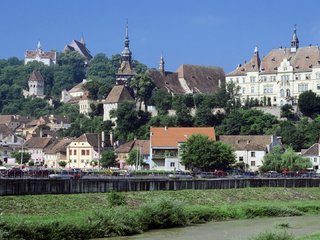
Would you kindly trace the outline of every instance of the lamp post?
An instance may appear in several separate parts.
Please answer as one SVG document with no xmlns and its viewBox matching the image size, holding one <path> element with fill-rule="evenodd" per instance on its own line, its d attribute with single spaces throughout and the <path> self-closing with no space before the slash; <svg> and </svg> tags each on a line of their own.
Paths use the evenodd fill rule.
<svg viewBox="0 0 320 240">
<path fill-rule="evenodd" d="M 25 143 L 22 143 L 21 156 L 20 162 L 21 166 L 22 169 L 23 159 L 23 150 L 24 152 L 23 148 L 23 144 Z"/>
</svg>

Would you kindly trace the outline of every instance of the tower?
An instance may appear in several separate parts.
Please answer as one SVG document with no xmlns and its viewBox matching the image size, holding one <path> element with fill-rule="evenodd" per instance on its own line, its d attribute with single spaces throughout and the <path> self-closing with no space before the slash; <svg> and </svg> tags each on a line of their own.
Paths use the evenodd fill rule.
<svg viewBox="0 0 320 240">
<path fill-rule="evenodd" d="M 40 72 L 34 70 L 31 74 L 28 81 L 29 91 L 29 96 L 42 97 L 44 96 L 44 80 Z"/>
<path fill-rule="evenodd" d="M 162 54 L 161 53 L 159 68 L 160 73 L 164 76 L 165 74 L 165 66 L 164 68 L 165 63 L 164 59 Z"/>
<path fill-rule="evenodd" d="M 130 51 L 129 44 L 128 26 L 128 22 L 127 20 L 126 26 L 125 39 L 124 44 L 124 48 L 121 54 L 121 64 L 116 75 L 116 84 L 121 85 L 127 85 L 130 80 L 131 77 L 135 75 L 136 75 L 136 73 L 133 68 L 132 59 L 132 52 Z"/>
<path fill-rule="evenodd" d="M 299 47 L 299 42 L 296 31 L 296 25 L 295 23 L 292 37 L 291 44 L 291 52 L 296 52 Z"/>
</svg>

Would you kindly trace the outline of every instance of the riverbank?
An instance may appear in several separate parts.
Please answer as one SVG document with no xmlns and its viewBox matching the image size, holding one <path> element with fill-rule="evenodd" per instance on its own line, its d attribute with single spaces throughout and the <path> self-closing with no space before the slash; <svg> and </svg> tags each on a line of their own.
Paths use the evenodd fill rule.
<svg viewBox="0 0 320 240">
<path fill-rule="evenodd" d="M 0 222 L 0 238 L 7 239 L 84 239 L 113 236 L 136 234 L 150 229 L 165 228 L 205 222 L 213 220 L 247 219 L 259 217 L 277 217 L 307 215 L 320 213 L 320 188 L 292 188 L 288 189 L 278 188 L 247 188 L 245 189 L 208 190 L 165 191 L 114 193 L 105 193 L 70 195 L 9 196 L 0 198 L 1 213 Z"/>
</svg>

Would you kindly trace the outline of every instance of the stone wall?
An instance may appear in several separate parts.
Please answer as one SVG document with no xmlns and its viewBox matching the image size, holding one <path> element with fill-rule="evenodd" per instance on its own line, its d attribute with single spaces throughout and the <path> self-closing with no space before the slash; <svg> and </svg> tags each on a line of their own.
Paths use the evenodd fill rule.
<svg viewBox="0 0 320 240">
<path fill-rule="evenodd" d="M 200 189 L 226 189 L 235 188 L 258 187 L 320 187 L 320 179 L 303 178 L 267 179 L 223 179 L 193 180 L 151 179 L 121 178 L 123 179 L 77 179 L 73 180 L 33 179 L 0 179 L 0 196 L 9 195 L 45 194 L 64 194 L 87 193 L 118 191 L 143 191 L 166 190 Z"/>
</svg>

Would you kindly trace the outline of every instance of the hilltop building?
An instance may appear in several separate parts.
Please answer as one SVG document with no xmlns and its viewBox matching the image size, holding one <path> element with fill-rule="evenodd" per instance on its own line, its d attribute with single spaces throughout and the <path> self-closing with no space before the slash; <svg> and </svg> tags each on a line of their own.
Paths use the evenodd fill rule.
<svg viewBox="0 0 320 240">
<path fill-rule="evenodd" d="M 85 64 L 87 65 L 92 58 L 93 58 L 89 50 L 87 49 L 86 45 L 83 34 L 80 41 L 76 40 L 72 40 L 72 42 L 64 47 L 63 52 L 71 51 L 75 51 L 79 53 L 79 54 L 85 58 Z"/>
<path fill-rule="evenodd" d="M 27 50 L 25 54 L 25 58 L 24 63 L 26 64 L 29 62 L 35 61 L 44 63 L 44 64 L 49 66 L 56 63 L 57 54 L 56 51 L 52 51 L 48 52 L 43 51 L 40 41 L 38 41 L 37 48 L 36 50 Z"/>
<path fill-rule="evenodd" d="M 199 66 L 197 65 L 183 64 L 174 72 L 165 71 L 165 63 L 164 58 L 161 54 L 160 61 L 159 70 L 155 70 L 151 69 L 147 72 L 152 79 L 157 88 L 168 92 L 174 95 L 180 94 L 207 93 L 213 93 L 217 92 L 221 85 L 221 84 L 225 82 L 225 75 L 224 70 L 220 67 Z"/>
<path fill-rule="evenodd" d="M 297 104 L 298 97 L 302 92 L 310 90 L 320 95 L 320 48 L 317 46 L 300 47 L 295 25 L 293 32 L 290 49 L 281 47 L 276 49 L 272 49 L 266 56 L 260 59 L 258 48 L 256 46 L 250 61 L 243 64 L 239 64 L 237 68 L 226 75 L 226 82 L 233 82 L 240 87 L 241 98 L 242 104 L 251 99 L 256 99 L 261 103 L 271 106 L 281 106 L 285 104 Z"/>
<path fill-rule="evenodd" d="M 45 97 L 44 92 L 44 80 L 40 72 L 34 70 L 31 74 L 28 81 L 29 91 L 23 90 L 23 93 L 24 97 L 34 97 L 43 98 Z"/>
</svg>

